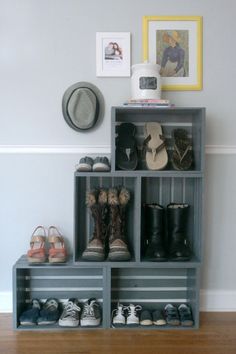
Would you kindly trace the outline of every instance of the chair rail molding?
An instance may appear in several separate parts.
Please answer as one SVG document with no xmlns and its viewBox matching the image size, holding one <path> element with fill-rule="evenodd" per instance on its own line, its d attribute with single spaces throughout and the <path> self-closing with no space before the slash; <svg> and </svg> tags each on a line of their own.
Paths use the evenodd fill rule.
<svg viewBox="0 0 236 354">
<path fill-rule="evenodd" d="M 98 153 L 103 154 L 111 154 L 111 145 L 0 145 L 0 154 L 96 154 Z M 206 145 L 205 150 L 207 155 L 225 155 L 236 154 L 236 145 Z"/>
</svg>

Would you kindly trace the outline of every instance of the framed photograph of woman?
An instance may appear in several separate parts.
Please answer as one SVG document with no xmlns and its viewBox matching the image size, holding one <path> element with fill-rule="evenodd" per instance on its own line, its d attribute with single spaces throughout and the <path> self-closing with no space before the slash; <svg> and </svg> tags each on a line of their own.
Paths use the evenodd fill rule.
<svg viewBox="0 0 236 354">
<path fill-rule="evenodd" d="M 162 79 L 162 90 L 202 90 L 202 17 L 198 16 L 143 16 L 143 59 L 152 63 L 156 63 L 160 65 L 160 72 Z"/>
<path fill-rule="evenodd" d="M 116 76 L 130 76 L 130 32 L 98 32 L 96 35 L 96 75 L 99 76 L 115 77 Z"/>
</svg>

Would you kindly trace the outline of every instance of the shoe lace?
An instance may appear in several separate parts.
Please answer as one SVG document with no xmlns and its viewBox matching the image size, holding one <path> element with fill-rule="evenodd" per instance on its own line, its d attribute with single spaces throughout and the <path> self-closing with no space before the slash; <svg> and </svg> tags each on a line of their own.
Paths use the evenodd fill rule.
<svg viewBox="0 0 236 354">
<path fill-rule="evenodd" d="M 142 307 L 141 305 L 135 305 L 137 306 L 131 305 L 127 307 L 128 312 L 128 316 L 135 316 L 136 318 L 137 314 L 137 311 L 139 311 L 143 308 Z"/>
<path fill-rule="evenodd" d="M 75 314 L 81 311 L 80 307 L 76 305 L 76 304 L 72 302 L 68 302 L 65 308 L 65 311 L 68 316 L 76 317 L 75 316 L 77 315 Z"/>
<path fill-rule="evenodd" d="M 117 316 L 124 316 L 124 310 L 128 309 L 126 308 L 128 307 L 124 307 L 122 304 L 118 304 L 117 308 L 115 308 L 112 312 L 112 317 Z"/>
<path fill-rule="evenodd" d="M 95 300 L 91 301 L 90 303 L 86 303 L 84 306 L 84 315 L 87 316 L 94 316 L 94 310 L 95 306 L 98 307 L 100 306 L 95 302 Z"/>
</svg>

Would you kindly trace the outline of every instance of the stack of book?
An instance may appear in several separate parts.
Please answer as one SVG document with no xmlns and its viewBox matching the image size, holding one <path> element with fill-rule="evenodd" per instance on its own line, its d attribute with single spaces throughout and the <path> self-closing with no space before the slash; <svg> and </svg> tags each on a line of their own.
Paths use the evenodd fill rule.
<svg viewBox="0 0 236 354">
<path fill-rule="evenodd" d="M 145 106 L 162 107 L 169 107 L 173 106 L 168 99 L 130 99 L 125 102 L 124 103 L 125 106 Z"/>
</svg>

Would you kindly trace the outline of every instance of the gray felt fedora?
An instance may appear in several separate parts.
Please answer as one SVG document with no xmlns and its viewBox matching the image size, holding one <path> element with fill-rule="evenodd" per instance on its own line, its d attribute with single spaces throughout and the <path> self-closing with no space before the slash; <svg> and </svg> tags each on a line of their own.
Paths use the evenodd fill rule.
<svg viewBox="0 0 236 354">
<path fill-rule="evenodd" d="M 90 83 L 86 82 L 78 82 L 68 88 L 65 92 L 63 96 L 62 103 L 62 109 L 64 118 L 68 125 L 73 129 L 77 131 L 86 131 L 94 127 L 97 122 L 103 117 L 104 113 L 104 99 L 102 94 L 98 88 L 94 85 Z"/>
</svg>

